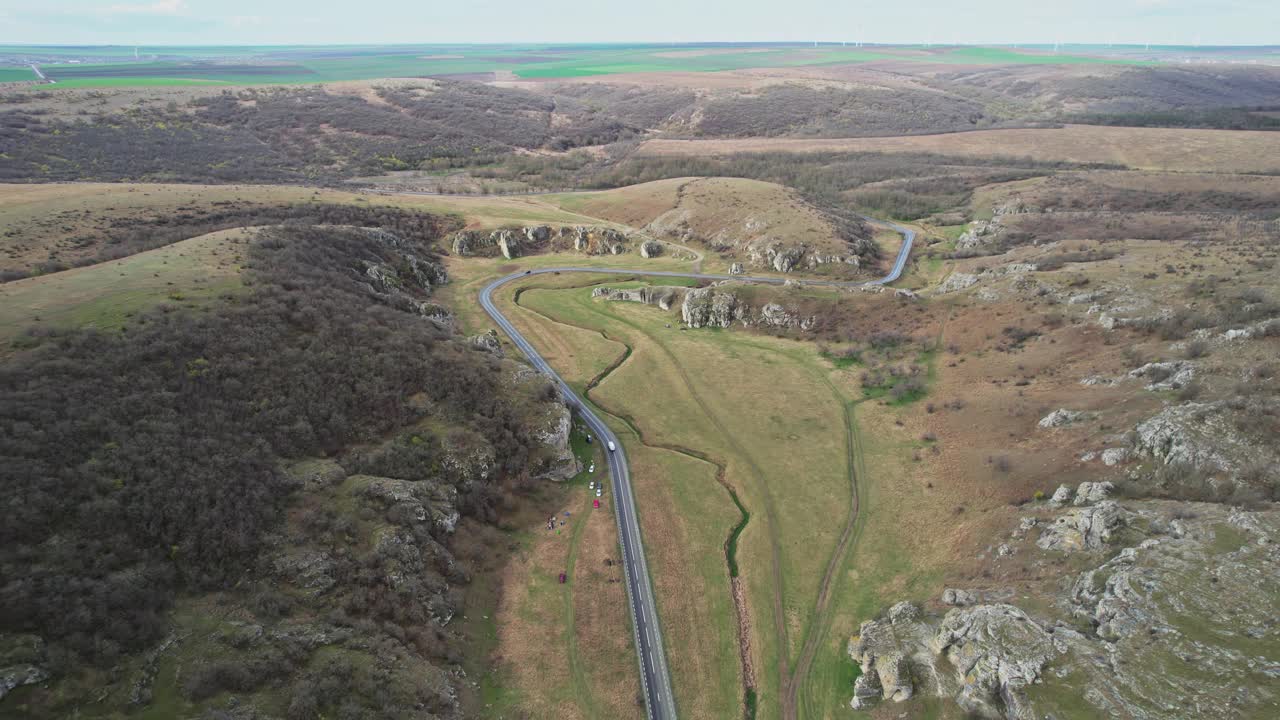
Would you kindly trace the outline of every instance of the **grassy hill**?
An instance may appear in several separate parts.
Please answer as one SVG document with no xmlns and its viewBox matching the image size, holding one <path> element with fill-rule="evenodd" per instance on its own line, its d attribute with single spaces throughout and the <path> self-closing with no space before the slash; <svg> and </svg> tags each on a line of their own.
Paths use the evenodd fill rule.
<svg viewBox="0 0 1280 720">
<path fill-rule="evenodd" d="M 710 251 L 723 263 L 741 262 L 744 266 L 784 271 L 771 260 L 782 252 L 796 252 L 796 266 L 815 268 L 828 257 L 872 256 L 865 241 L 871 234 L 863 224 L 842 219 L 803 200 L 796 191 L 774 183 L 738 178 L 673 178 L 601 192 L 556 196 L 562 207 L 580 213 L 642 228 L 655 235 Z"/>
<path fill-rule="evenodd" d="M 211 233 L 117 260 L 24 279 L 0 285 L 0 354 L 26 329 L 34 325 L 42 328 L 94 327 L 101 329 L 119 329 L 134 314 L 164 302 L 187 305 L 241 288 L 240 269 L 246 258 L 246 246 L 253 234 L 251 230 L 236 228 Z"/>
</svg>

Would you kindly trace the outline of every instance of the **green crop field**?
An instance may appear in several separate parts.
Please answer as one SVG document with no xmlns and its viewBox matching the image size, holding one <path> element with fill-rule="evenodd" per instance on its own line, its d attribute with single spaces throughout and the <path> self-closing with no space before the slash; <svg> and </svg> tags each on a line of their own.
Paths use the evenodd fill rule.
<svg viewBox="0 0 1280 720">
<path fill-rule="evenodd" d="M 14 82 L 34 80 L 36 79 L 34 72 L 28 67 L 6 67 L 0 69 L 0 82 Z"/>
<path fill-rule="evenodd" d="M 72 87 L 226 84 L 289 84 L 384 78 L 501 74 L 528 79 L 572 78 L 611 74 L 674 72 L 713 72 L 749 68 L 858 63 L 886 60 L 991 65 L 1014 64 L 1142 63 L 1123 55 L 1104 55 L 1086 47 L 1063 55 L 1041 48 L 1028 52 L 1010 48 L 982 47 L 943 47 L 935 48 L 880 46 L 857 48 L 834 44 L 814 46 L 780 43 L 731 45 L 511 45 L 144 47 L 125 47 L 66 47 L 0 46 L 0 61 L 13 64 L 0 67 L 0 82 L 35 79 L 26 62 L 36 62 L 59 86 Z"/>
</svg>

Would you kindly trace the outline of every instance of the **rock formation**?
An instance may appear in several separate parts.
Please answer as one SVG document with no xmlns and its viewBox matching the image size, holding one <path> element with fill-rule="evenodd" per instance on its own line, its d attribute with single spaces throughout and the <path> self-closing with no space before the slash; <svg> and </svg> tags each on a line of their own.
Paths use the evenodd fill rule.
<svg viewBox="0 0 1280 720">
<path fill-rule="evenodd" d="M 1120 717 L 1144 719 L 1268 717 L 1280 699 L 1280 660 L 1266 649 L 1275 643 L 1280 599 L 1280 510 L 1242 511 L 1225 505 L 1154 500 L 1129 501 L 1124 508 L 1108 498 L 1110 483 L 1085 482 L 1070 493 L 1081 505 L 1050 511 L 1044 537 L 1073 537 L 1082 549 L 1090 536 L 1104 543 L 1127 542 L 1116 552 L 1077 555 L 1073 562 L 1085 565 L 1062 581 L 1003 593 L 1010 600 L 1035 594 L 1036 617 L 1008 602 L 993 602 L 994 590 L 945 589 L 941 601 L 950 608 L 941 617 L 924 615 L 907 602 L 894 605 L 883 618 L 864 622 L 848 649 L 863 671 L 854 684 L 852 706 L 857 709 L 925 694 L 947 698 L 969 716 L 989 718 Z M 1012 537 L 1019 538 L 1042 523 L 1024 516 Z M 1114 519 L 1129 528 L 1122 536 L 1105 530 L 1119 527 Z"/>
<path fill-rule="evenodd" d="M 468 342 L 475 348 L 495 355 L 500 358 L 505 357 L 501 342 L 496 331 L 491 329 L 483 333 L 477 334 L 468 338 Z"/>
<path fill-rule="evenodd" d="M 644 286 L 636 288 L 622 289 L 604 287 L 598 287 L 592 290 L 592 297 L 602 297 L 611 301 L 617 301 L 634 302 L 657 306 L 663 310 L 669 310 L 677 299 L 683 288 L 660 286 Z"/>
<path fill-rule="evenodd" d="M 573 250 L 589 254 L 621 254 L 627 252 L 633 244 L 632 239 L 622 232 L 613 228 L 589 226 L 565 226 L 555 230 L 546 224 L 486 231 L 478 230 L 462 230 L 452 234 L 449 244 L 452 254 L 460 256 L 495 256 L 499 254 L 508 259 L 549 247 L 564 250 Z M 661 244 L 649 242 L 658 247 L 649 249 L 650 253 L 644 257 L 653 257 L 661 252 Z"/>
<path fill-rule="evenodd" d="M 1092 506 L 1074 507 L 1060 516 L 1042 532 L 1037 544 L 1041 549 L 1069 552 L 1105 550 L 1116 531 L 1129 522 L 1131 514 L 1109 499 Z"/>
<path fill-rule="evenodd" d="M 945 294 L 966 289 L 978 283 L 978 275 L 958 272 L 953 272 L 934 290 L 935 294 Z"/>
<path fill-rule="evenodd" d="M 1195 373 L 1195 365 L 1187 361 L 1178 360 L 1169 362 L 1151 362 L 1129 372 L 1129 377 L 1147 379 L 1151 382 L 1145 388 L 1151 391 L 1173 390 L 1182 388 L 1194 379 Z"/>
<path fill-rule="evenodd" d="M 622 232 L 612 228 L 602 227 L 577 226 L 560 228 L 559 234 L 561 238 L 571 238 L 574 250 L 591 255 L 611 254 L 616 255 L 625 253 L 631 244 L 631 239 Z"/>
<path fill-rule="evenodd" d="M 1229 409 L 1220 403 L 1190 402 L 1167 407 L 1159 413 L 1138 424 L 1135 429 L 1135 450 L 1139 453 L 1155 459 L 1165 464 L 1183 464 L 1210 468 L 1225 471 L 1233 471 L 1249 460 L 1270 456 L 1267 450 L 1240 432 L 1232 421 Z"/>
<path fill-rule="evenodd" d="M 1016 199 L 993 208 L 993 216 L 991 220 L 975 220 L 969 223 L 965 230 L 957 240 L 955 246 L 957 250 L 966 250 L 995 245 L 999 235 L 1006 229 L 1005 216 L 1027 213 L 1033 211 L 1020 201 Z"/>
<path fill-rule="evenodd" d="M 691 328 L 714 327 L 727 328 L 739 321 L 744 327 L 795 328 L 808 331 L 817 323 L 816 316 L 806 316 L 777 302 L 768 302 L 757 308 L 747 305 L 731 290 L 721 287 L 711 287 L 696 289 L 662 286 L 643 286 L 627 289 L 604 287 L 594 288 L 591 296 L 614 301 L 634 302 L 656 306 L 663 310 L 669 310 L 677 301 L 681 301 L 682 321 Z"/>
<path fill-rule="evenodd" d="M 1085 417 L 1084 413 L 1067 409 L 1058 409 L 1041 419 L 1038 423 L 1039 427 L 1049 429 L 1059 428 L 1070 425 Z"/>
<path fill-rule="evenodd" d="M 681 310 L 683 322 L 691 328 L 712 327 L 726 328 L 743 317 L 744 307 L 740 304 L 736 295 L 730 291 L 709 287 L 688 290 L 685 295 Z"/>
<path fill-rule="evenodd" d="M 541 469 L 539 477 L 558 481 L 567 480 L 582 471 L 570 444 L 570 433 L 572 425 L 571 413 L 568 407 L 562 404 L 556 404 L 552 408 L 543 430 L 538 437 L 548 450 L 548 456 Z"/>
<path fill-rule="evenodd" d="M 862 710 L 882 700 L 903 701 L 920 692 L 953 698 L 965 711 L 983 717 L 1031 718 L 1031 709 L 1024 689 L 1038 680 L 1044 667 L 1058 652 L 1049 633 L 1019 609 L 1006 604 L 960 606 L 946 613 L 936 630 L 911 603 L 898 603 L 891 608 L 886 619 L 864 622 L 849 647 L 849 654 L 862 668 L 855 685 L 851 707 Z"/>
</svg>

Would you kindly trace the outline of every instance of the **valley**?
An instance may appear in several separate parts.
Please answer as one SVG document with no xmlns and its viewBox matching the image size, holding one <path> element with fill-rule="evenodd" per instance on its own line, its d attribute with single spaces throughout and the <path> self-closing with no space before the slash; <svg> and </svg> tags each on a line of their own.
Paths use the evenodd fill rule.
<svg viewBox="0 0 1280 720">
<path fill-rule="evenodd" d="M 36 49 L 55 84 L 0 85 L 0 488 L 12 513 L 0 534 L 0 715 L 39 718 L 732 718 L 785 720 L 883 718 L 1265 718 L 1277 713 L 1280 498 L 1280 261 L 1279 71 L 1215 49 L 1212 62 L 1168 62 L 1170 50 L 1050 54 L 1045 48 L 700 46 L 434 50 L 422 58 L 365 49 L 259 49 L 229 65 L 216 47 L 195 58 L 56 64 L 69 49 Z"/>
</svg>

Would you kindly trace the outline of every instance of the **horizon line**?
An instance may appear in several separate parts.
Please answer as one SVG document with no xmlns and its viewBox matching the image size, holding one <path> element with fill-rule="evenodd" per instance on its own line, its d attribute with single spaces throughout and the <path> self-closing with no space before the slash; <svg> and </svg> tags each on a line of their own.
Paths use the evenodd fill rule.
<svg viewBox="0 0 1280 720">
<path fill-rule="evenodd" d="M 647 46 L 736 46 L 759 45 L 814 47 L 847 47 L 852 43 L 862 47 L 1007 47 L 1015 49 L 1031 47 L 1165 48 L 1186 48 L 1200 50 L 1225 49 L 1280 49 L 1280 44 L 1191 44 L 1134 42 L 1054 41 L 1034 40 L 1028 41 L 948 42 L 885 42 L 852 40 L 755 40 L 659 41 L 655 40 L 607 41 L 567 41 L 545 40 L 511 41 L 388 41 L 366 42 L 326 42 L 188 43 L 182 44 L 160 43 L 123 43 L 119 42 L 85 43 L 0 42 L 0 47 L 46 48 L 67 49 L 155 47 L 166 48 L 341 47 L 387 47 L 406 46 L 491 47 L 541 45 L 579 46 L 588 47 L 649 45 Z"/>
</svg>

